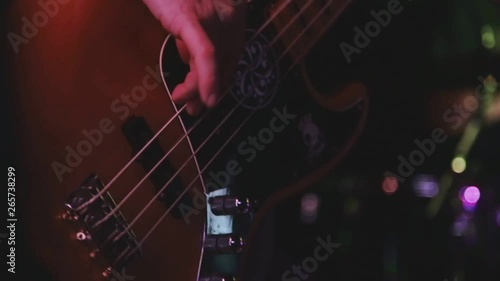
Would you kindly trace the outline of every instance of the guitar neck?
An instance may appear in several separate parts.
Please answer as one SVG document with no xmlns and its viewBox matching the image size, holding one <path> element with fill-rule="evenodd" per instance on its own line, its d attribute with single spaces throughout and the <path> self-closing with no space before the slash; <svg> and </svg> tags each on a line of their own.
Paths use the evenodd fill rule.
<svg viewBox="0 0 500 281">
<path fill-rule="evenodd" d="M 286 53 L 291 60 L 291 68 L 300 61 L 323 36 L 353 0 L 280 0 L 270 8 L 269 18 L 272 19 L 272 23 L 277 32 L 277 37 L 281 46 L 282 53 Z"/>
</svg>

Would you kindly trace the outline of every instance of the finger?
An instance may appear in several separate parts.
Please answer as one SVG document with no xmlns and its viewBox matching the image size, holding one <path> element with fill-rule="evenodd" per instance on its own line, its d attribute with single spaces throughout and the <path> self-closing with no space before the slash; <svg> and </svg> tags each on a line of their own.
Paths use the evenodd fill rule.
<svg viewBox="0 0 500 281">
<path fill-rule="evenodd" d="M 204 106 L 203 105 L 203 104 L 198 97 L 187 102 L 186 107 L 186 109 L 188 114 L 194 116 L 198 115 L 202 110 Z"/>
<path fill-rule="evenodd" d="M 215 51 L 214 45 L 207 35 L 205 31 L 199 23 L 194 21 L 189 21 L 184 24 L 181 30 L 180 35 L 190 54 L 197 71 L 200 97 L 204 104 L 210 107 L 214 107 L 220 94 L 218 73 L 216 64 Z"/>
<path fill-rule="evenodd" d="M 176 39 L 176 43 L 179 54 L 181 58 L 184 63 L 189 64 L 190 59 L 190 55 L 188 50 L 185 45 L 180 39 Z"/>
<path fill-rule="evenodd" d="M 175 88 L 172 94 L 172 100 L 176 103 L 180 103 L 185 102 L 194 98 L 198 96 L 198 82 L 197 75 L 195 71 L 190 71 L 187 75 L 185 81 L 181 84 L 180 84 L 176 87 Z"/>
</svg>

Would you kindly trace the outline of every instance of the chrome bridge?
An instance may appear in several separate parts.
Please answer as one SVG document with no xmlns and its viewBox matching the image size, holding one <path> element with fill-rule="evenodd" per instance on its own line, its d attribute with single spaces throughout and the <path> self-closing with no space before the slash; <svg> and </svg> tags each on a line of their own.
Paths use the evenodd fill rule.
<svg viewBox="0 0 500 281">
<path fill-rule="evenodd" d="M 105 193 L 83 209 L 79 210 L 79 207 L 89 201 L 105 187 L 96 174 L 92 174 L 81 184 L 79 188 L 72 192 L 66 201 L 65 205 L 67 209 L 62 216 L 63 219 L 77 225 L 75 238 L 89 247 L 89 254 L 103 269 L 103 277 L 110 277 L 113 271 L 119 271 L 129 263 L 133 259 L 142 256 L 142 251 L 139 246 L 133 231 L 127 231 L 117 239 L 120 234 L 124 232 L 128 225 L 121 212 L 117 212 L 111 216 L 104 222 L 95 227 L 93 226 L 108 214 L 115 209 L 116 205 L 109 193 Z"/>
</svg>

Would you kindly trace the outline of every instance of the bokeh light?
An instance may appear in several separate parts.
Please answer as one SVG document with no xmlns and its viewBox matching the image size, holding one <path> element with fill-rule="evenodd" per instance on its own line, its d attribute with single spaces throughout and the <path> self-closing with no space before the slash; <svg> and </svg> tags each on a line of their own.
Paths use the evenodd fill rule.
<svg viewBox="0 0 500 281">
<path fill-rule="evenodd" d="M 439 193 L 439 186 L 438 181 L 436 177 L 431 175 L 417 175 L 419 176 L 415 176 L 413 183 L 413 188 L 416 195 L 416 196 L 421 197 L 433 198 L 434 197 Z"/>
<path fill-rule="evenodd" d="M 481 40 L 482 38 L 482 43 L 485 48 L 490 49 L 494 48 L 496 44 L 495 35 L 493 27 L 490 25 L 485 25 L 482 29 Z"/>
<path fill-rule="evenodd" d="M 480 198 L 480 192 L 478 188 L 474 186 L 469 186 L 467 187 L 466 187 L 463 193 L 463 199 L 461 199 L 467 202 L 467 203 L 476 204 L 477 202 Z"/>
<path fill-rule="evenodd" d="M 382 184 L 382 188 L 385 193 L 389 195 L 394 194 L 397 190 L 399 186 L 399 184 L 396 178 L 394 177 L 385 177 Z"/>
<path fill-rule="evenodd" d="M 453 159 L 451 164 L 452 170 L 456 173 L 461 173 L 465 171 L 466 167 L 466 161 L 463 157 L 459 156 Z"/>
<path fill-rule="evenodd" d="M 460 199 L 465 210 L 470 211 L 474 211 L 476 205 L 480 198 L 480 190 L 475 186 L 465 186 L 460 190 L 459 195 Z"/>
<path fill-rule="evenodd" d="M 462 215 L 457 216 L 454 223 L 453 228 L 453 234 L 456 236 L 463 236 L 466 231 L 466 230 L 468 227 L 468 218 L 464 214 L 460 214 Z"/>
<path fill-rule="evenodd" d="M 303 223 L 308 223 L 306 224 L 314 223 L 317 219 L 318 211 L 320 203 L 320 199 L 319 199 L 318 195 L 317 195 L 313 193 L 308 193 L 303 196 L 301 202 L 301 219 Z"/>
</svg>

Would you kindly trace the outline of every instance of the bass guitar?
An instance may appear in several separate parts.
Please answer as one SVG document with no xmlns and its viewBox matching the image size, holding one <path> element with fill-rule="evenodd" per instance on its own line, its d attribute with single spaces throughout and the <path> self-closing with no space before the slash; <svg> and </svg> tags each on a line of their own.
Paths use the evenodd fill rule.
<svg viewBox="0 0 500 281">
<path fill-rule="evenodd" d="M 174 39 L 167 34 L 140 0 L 54 0 L 50 1 L 14 1 L 9 10 L 9 37 L 13 47 L 11 61 L 14 90 L 22 160 L 18 168 L 26 174 L 25 220 L 30 243 L 34 253 L 57 281 L 139 280 L 212 281 L 250 278 L 252 261 L 259 248 L 259 229 L 270 210 L 280 202 L 306 189 L 332 171 L 348 153 L 361 133 L 367 115 L 368 101 L 365 87 L 360 83 L 348 83 L 333 93 L 318 92 L 308 74 L 303 60 L 350 4 L 350 0 L 283 0 L 251 5 L 247 33 L 247 43 L 231 84 L 217 106 L 194 118 L 185 113 L 185 107 L 174 104 L 170 96 L 172 89 L 184 79 L 188 69 L 179 56 Z"/>
</svg>

